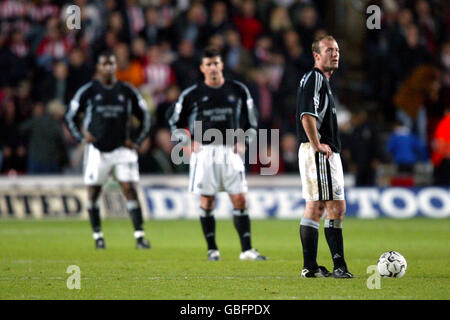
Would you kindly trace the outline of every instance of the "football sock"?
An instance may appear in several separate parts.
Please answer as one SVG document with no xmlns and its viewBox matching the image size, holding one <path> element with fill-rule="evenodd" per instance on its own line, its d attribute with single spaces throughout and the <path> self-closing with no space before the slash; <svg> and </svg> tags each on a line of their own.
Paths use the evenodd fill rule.
<svg viewBox="0 0 450 320">
<path fill-rule="evenodd" d="M 200 208 L 201 212 L 200 213 L 200 220 L 203 232 L 204 235 L 207 243 L 208 249 L 209 250 L 216 250 L 218 249 L 216 244 L 215 237 L 215 218 L 213 214 L 212 213 L 213 209 L 208 209 Z"/>
<path fill-rule="evenodd" d="M 88 210 L 89 218 L 92 229 L 94 233 L 100 233 L 101 231 L 101 223 L 100 212 L 99 208 L 98 203 L 93 203 L 89 200 L 88 206 Z"/>
<path fill-rule="evenodd" d="M 319 222 L 306 218 L 302 218 L 300 225 L 300 236 L 303 249 L 304 267 L 314 271 L 318 266 L 316 259 L 317 259 L 318 237 Z"/>
<path fill-rule="evenodd" d="M 342 267 L 346 268 L 346 264 L 344 258 L 344 251 L 342 229 L 342 220 L 330 220 L 326 219 L 325 222 L 324 229 L 325 235 L 332 257 L 334 265 L 334 269 Z"/>
<path fill-rule="evenodd" d="M 130 200 L 126 202 L 126 206 L 129 213 L 131 217 L 132 221 L 135 231 L 143 231 L 143 220 L 142 213 L 138 200 Z"/>
<path fill-rule="evenodd" d="M 246 251 L 251 249 L 251 242 L 250 225 L 250 221 L 247 209 L 234 209 L 233 212 L 233 219 L 234 225 L 239 235 L 242 249 L 242 251 Z"/>
</svg>

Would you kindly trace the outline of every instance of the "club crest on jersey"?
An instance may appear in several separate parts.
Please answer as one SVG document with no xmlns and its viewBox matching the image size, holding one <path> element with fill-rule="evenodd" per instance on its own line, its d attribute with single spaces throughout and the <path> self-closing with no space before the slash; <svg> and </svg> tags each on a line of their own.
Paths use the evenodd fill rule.
<svg viewBox="0 0 450 320">
<path fill-rule="evenodd" d="M 208 96 L 204 96 L 202 99 L 202 102 L 204 102 L 208 101 L 209 97 Z"/>
<path fill-rule="evenodd" d="M 122 102 L 126 99 L 125 98 L 123 94 L 119 94 L 118 96 L 118 100 Z"/>
<path fill-rule="evenodd" d="M 228 101 L 232 103 L 236 101 L 236 97 L 234 95 L 230 95 L 227 97 Z"/>
<path fill-rule="evenodd" d="M 101 94 L 97 94 L 95 97 L 95 100 L 98 101 L 102 99 L 102 98 Z"/>
</svg>

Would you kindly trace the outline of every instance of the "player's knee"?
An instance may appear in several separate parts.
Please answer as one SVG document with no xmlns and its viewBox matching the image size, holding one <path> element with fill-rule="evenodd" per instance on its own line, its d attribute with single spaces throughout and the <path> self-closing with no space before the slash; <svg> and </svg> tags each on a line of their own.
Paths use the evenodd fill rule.
<svg viewBox="0 0 450 320">
<path fill-rule="evenodd" d="M 137 198 L 137 193 L 136 189 L 133 184 L 128 184 L 128 183 L 126 184 L 122 184 L 121 188 L 124 195 L 127 200 L 136 200 Z"/>
<path fill-rule="evenodd" d="M 98 197 L 97 199 L 91 199 L 89 198 L 87 202 L 87 209 L 98 209 L 100 205 L 99 206 L 99 201 Z"/>
<path fill-rule="evenodd" d="M 327 209 L 327 218 L 330 219 L 337 219 L 342 220 L 344 217 L 346 210 L 345 204 L 338 204 L 330 206 Z"/>
<path fill-rule="evenodd" d="M 243 195 L 240 195 L 233 197 L 232 201 L 233 203 L 234 209 L 239 209 L 241 210 L 246 208 L 246 197 Z"/>
<path fill-rule="evenodd" d="M 208 197 L 202 196 L 201 199 L 201 207 L 202 209 L 211 210 L 214 208 L 215 202 L 215 198 L 213 197 Z"/>
<path fill-rule="evenodd" d="M 326 208 L 324 203 L 320 202 L 307 202 L 306 208 L 305 210 L 304 217 L 313 220 L 317 222 L 320 221 L 320 220 L 324 213 L 325 209 Z"/>
</svg>

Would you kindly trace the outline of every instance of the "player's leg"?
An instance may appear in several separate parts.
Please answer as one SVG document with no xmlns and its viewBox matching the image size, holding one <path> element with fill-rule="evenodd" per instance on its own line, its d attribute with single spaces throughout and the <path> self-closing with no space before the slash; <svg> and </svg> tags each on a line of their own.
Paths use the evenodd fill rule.
<svg viewBox="0 0 450 320">
<path fill-rule="evenodd" d="M 302 271 L 302 277 L 325 277 L 331 275 L 324 267 L 318 266 L 317 261 L 318 235 L 319 236 L 318 230 L 320 225 L 320 221 L 325 209 L 325 204 L 323 200 L 324 193 L 322 172 L 320 164 L 318 162 L 318 153 L 314 151 L 310 143 L 302 143 L 299 148 L 299 168 L 302 184 L 302 191 L 303 197 L 306 201 L 305 211 L 300 223 L 300 236 L 303 252 L 304 265 Z"/>
<path fill-rule="evenodd" d="M 216 223 L 213 211 L 215 204 L 215 194 L 219 191 L 217 177 L 217 171 L 214 164 L 215 149 L 211 146 L 205 146 L 200 150 L 191 154 L 189 178 L 189 191 L 200 196 L 200 207 L 199 218 L 208 249 L 207 253 L 209 261 L 215 261 L 220 260 L 220 253 L 217 246 L 215 237 Z"/>
<path fill-rule="evenodd" d="M 87 186 L 88 196 L 88 203 L 87 208 L 89 216 L 90 223 L 93 231 L 93 237 L 95 241 L 95 245 L 97 249 L 105 249 L 106 245 L 102 231 L 101 226 L 101 222 L 99 204 L 99 197 L 101 193 L 102 189 L 102 185 L 91 185 Z"/>
<path fill-rule="evenodd" d="M 134 230 L 134 236 L 136 240 L 136 247 L 139 249 L 147 249 L 151 247 L 150 244 L 144 237 L 145 234 L 143 224 L 144 224 L 141 207 L 139 201 L 135 183 L 133 182 L 128 182 L 120 181 L 119 183 L 121 187 L 122 192 L 126 199 L 126 206 L 131 218 L 133 224 Z"/>
<path fill-rule="evenodd" d="M 204 236 L 207 244 L 208 252 L 208 260 L 212 261 L 216 261 L 220 260 L 220 254 L 216 242 L 215 233 L 216 227 L 215 218 L 213 212 L 215 204 L 215 195 L 200 195 L 200 221 Z"/>
<path fill-rule="evenodd" d="M 344 258 L 344 251 L 342 229 L 342 223 L 346 210 L 346 205 L 344 191 L 344 177 L 340 155 L 335 152 L 329 159 L 320 161 L 322 164 L 322 174 L 324 178 L 323 180 L 325 187 L 322 189 L 329 191 L 324 193 L 328 195 L 326 203 L 327 218 L 326 218 L 324 231 L 334 264 L 334 268 L 333 277 L 342 278 L 352 278 L 353 276 L 348 270 Z"/>
<path fill-rule="evenodd" d="M 320 221 L 325 209 L 325 203 L 322 201 L 307 201 L 304 214 L 301 220 L 300 227 L 300 237 L 302 245 L 304 265 L 302 271 L 302 277 L 325 277 L 330 276 L 330 274 L 325 267 L 318 265 L 317 260 L 318 240 L 319 234 L 318 230 L 320 225 Z"/>
<path fill-rule="evenodd" d="M 111 166 L 109 162 L 102 159 L 102 153 L 91 144 L 85 146 L 84 161 L 84 182 L 87 186 L 88 196 L 88 211 L 96 248 L 101 249 L 107 248 L 101 228 L 101 224 L 99 204 L 99 199 L 103 185 L 107 180 Z"/>
<path fill-rule="evenodd" d="M 136 248 L 141 249 L 148 249 L 151 247 L 149 242 L 144 237 L 143 219 L 141 207 L 138 197 L 136 186 L 139 181 L 139 175 L 138 156 L 136 151 L 128 148 L 117 148 L 111 155 L 114 162 L 114 171 L 116 178 L 119 182 L 123 193 L 126 199 L 126 206 L 132 221 L 134 229 L 134 236 L 136 240 Z"/>
<path fill-rule="evenodd" d="M 251 231 L 250 220 L 248 212 L 245 193 L 241 193 L 237 194 L 229 194 L 230 199 L 233 205 L 233 219 L 234 225 L 238 233 L 240 239 L 242 252 L 241 251 L 240 258 L 242 260 L 267 260 L 267 258 L 254 249 L 251 244 Z"/>
<path fill-rule="evenodd" d="M 344 249 L 342 228 L 344 216 L 346 211 L 346 205 L 345 200 L 334 200 L 332 201 L 327 201 L 326 206 L 327 216 L 325 221 L 324 230 L 327 242 L 330 250 L 334 265 L 333 277 L 340 278 L 353 278 L 353 275 L 348 271 L 344 256 Z"/>
</svg>

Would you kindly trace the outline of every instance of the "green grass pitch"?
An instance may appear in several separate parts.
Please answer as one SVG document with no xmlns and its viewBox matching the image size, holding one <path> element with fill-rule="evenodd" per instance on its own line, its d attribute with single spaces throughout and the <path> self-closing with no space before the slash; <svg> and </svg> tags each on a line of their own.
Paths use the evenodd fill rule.
<svg viewBox="0 0 450 320">
<path fill-rule="evenodd" d="M 209 262 L 206 258 L 206 248 L 199 222 L 187 220 L 167 221 L 146 221 L 146 232 L 153 246 L 152 250 L 135 250 L 130 220 L 105 220 L 102 225 L 108 249 L 96 252 L 88 222 L 75 220 L 54 220 L 28 221 L 6 220 L 0 221 L 0 299 L 156 299 L 169 300 L 254 299 L 285 300 L 312 299 L 450 299 L 450 220 L 417 219 L 403 220 L 384 219 L 372 220 L 347 219 L 344 223 L 344 234 L 346 259 L 350 269 L 355 275 L 355 279 L 305 279 L 300 277 L 302 258 L 298 230 L 299 220 L 252 220 L 253 246 L 268 257 L 269 261 L 242 261 L 238 260 L 240 244 L 231 220 L 217 220 L 217 241 L 223 261 Z M 395 249 L 404 255 L 408 263 L 406 275 L 400 279 L 381 279 L 381 289 L 367 289 L 367 267 L 376 264 L 381 253 Z M 331 269 L 332 263 L 324 235 L 323 222 L 320 229 L 318 262 Z M 69 276 L 66 272 L 69 265 L 78 265 L 81 271 L 81 290 L 69 290 L 66 283 Z"/>
</svg>

